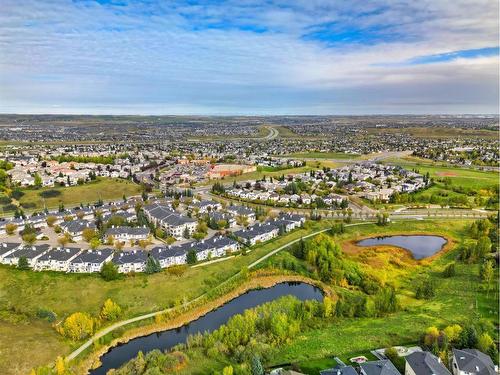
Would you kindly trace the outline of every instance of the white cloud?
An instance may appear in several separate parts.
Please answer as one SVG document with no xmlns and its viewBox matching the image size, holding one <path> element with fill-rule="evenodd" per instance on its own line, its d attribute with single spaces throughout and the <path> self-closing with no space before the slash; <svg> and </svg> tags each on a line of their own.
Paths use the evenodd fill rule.
<svg viewBox="0 0 500 375">
<path fill-rule="evenodd" d="M 92 2 L 3 0 L 5 11 L 0 14 L 0 101 L 4 103 L 0 111 L 27 111 L 33 108 L 70 108 L 90 110 L 98 107 L 111 112 L 120 108 L 132 108 L 140 112 L 151 111 L 161 102 L 165 110 L 186 109 L 198 112 L 197 108 L 209 112 L 279 112 L 283 110 L 300 112 L 337 110 L 339 102 L 357 112 L 367 108 L 386 108 L 393 112 L 426 111 L 419 103 L 436 103 L 428 111 L 461 112 L 459 107 L 497 112 L 498 94 L 498 57 L 461 59 L 435 64 L 400 66 L 395 64 L 417 57 L 498 45 L 498 3 L 491 1 L 339 1 L 308 1 L 264 3 L 256 1 L 230 1 L 222 5 L 190 6 L 183 3 L 140 4 L 137 0 L 126 6 L 107 6 Z M 324 41 L 303 36 L 327 28 L 356 31 L 365 36 L 371 43 Z M 369 39 L 381 31 L 384 36 Z M 404 97 L 400 104 L 394 98 Z M 466 96 L 455 88 L 467 91 Z"/>
</svg>

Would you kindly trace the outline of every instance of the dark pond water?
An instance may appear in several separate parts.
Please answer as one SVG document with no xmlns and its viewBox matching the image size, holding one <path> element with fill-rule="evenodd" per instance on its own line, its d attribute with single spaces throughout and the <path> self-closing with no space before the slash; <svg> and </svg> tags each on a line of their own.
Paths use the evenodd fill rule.
<svg viewBox="0 0 500 375">
<path fill-rule="evenodd" d="M 447 241 L 445 238 L 439 236 L 425 235 L 399 235 L 395 236 L 374 237 L 362 240 L 356 243 L 359 246 L 368 246 L 387 245 L 391 245 L 403 248 L 409 250 L 417 260 L 426 258 L 433 255 L 439 251 L 440 251 Z"/>
<path fill-rule="evenodd" d="M 301 300 L 314 300 L 321 301 L 323 297 L 321 290 L 311 285 L 304 283 L 295 282 L 293 283 L 281 283 L 269 288 L 250 291 L 230 301 L 217 309 L 210 312 L 196 320 L 189 323 L 179 328 L 164 331 L 137 338 L 118 346 L 112 348 L 100 358 L 102 363 L 101 367 L 91 371 L 90 374 L 95 375 L 105 375 L 107 371 L 113 368 L 117 368 L 121 366 L 137 355 L 139 351 L 147 352 L 156 349 L 164 350 L 185 342 L 188 335 L 208 331 L 213 331 L 226 322 L 234 315 L 242 313 L 246 310 L 287 295 L 291 295 Z"/>
</svg>

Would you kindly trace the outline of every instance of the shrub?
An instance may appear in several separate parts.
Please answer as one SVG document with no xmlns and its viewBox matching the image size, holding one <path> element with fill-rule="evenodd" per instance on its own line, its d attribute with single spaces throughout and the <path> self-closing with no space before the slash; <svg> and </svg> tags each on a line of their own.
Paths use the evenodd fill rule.
<svg viewBox="0 0 500 375">
<path fill-rule="evenodd" d="M 115 280 L 119 278 L 120 276 L 117 266 L 112 262 L 106 262 L 102 267 L 100 273 L 101 276 L 104 280 L 109 281 Z"/>
<path fill-rule="evenodd" d="M 56 321 L 57 317 L 56 313 L 55 313 L 52 311 L 40 308 L 39 310 L 38 308 L 36 315 L 38 318 L 47 320 L 47 321 L 52 323 L 52 322 Z"/>
<path fill-rule="evenodd" d="M 435 286 L 433 282 L 429 279 L 425 279 L 418 284 L 416 290 L 415 295 L 417 299 L 430 299 L 434 297 L 435 295 Z"/>
<path fill-rule="evenodd" d="M 443 272 L 443 277 L 447 278 L 455 276 L 456 272 L 455 267 L 455 262 L 448 264 L 445 268 Z"/>
<path fill-rule="evenodd" d="M 24 202 L 20 204 L 22 208 L 29 209 L 36 208 L 36 203 L 32 202 Z"/>
<path fill-rule="evenodd" d="M 61 195 L 61 191 L 54 189 L 50 189 L 38 193 L 38 195 L 44 198 L 52 198 L 57 197 Z"/>
<path fill-rule="evenodd" d="M 17 200 L 19 200 L 23 195 L 24 197 L 24 191 L 23 193 L 20 189 L 16 189 L 11 192 L 11 197 Z"/>
</svg>

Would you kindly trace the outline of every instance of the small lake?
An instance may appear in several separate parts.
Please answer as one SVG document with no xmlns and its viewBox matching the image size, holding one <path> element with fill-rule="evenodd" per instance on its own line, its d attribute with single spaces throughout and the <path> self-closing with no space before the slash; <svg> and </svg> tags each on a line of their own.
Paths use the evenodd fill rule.
<svg viewBox="0 0 500 375">
<path fill-rule="evenodd" d="M 220 307 L 193 321 L 181 327 L 151 334 L 133 339 L 128 342 L 112 348 L 100 358 L 102 365 L 98 368 L 89 372 L 93 375 L 105 375 L 110 369 L 120 367 L 133 358 L 136 357 L 139 351 L 147 352 L 156 349 L 164 350 L 169 349 L 180 343 L 184 343 L 189 335 L 195 334 L 199 332 L 212 331 L 224 324 L 234 315 L 242 313 L 246 310 L 288 295 L 294 296 L 300 300 L 315 300 L 320 301 L 324 298 L 320 289 L 312 285 L 300 282 L 288 282 L 286 283 L 281 283 L 269 288 L 252 290 L 228 302 Z"/>
<path fill-rule="evenodd" d="M 397 235 L 395 236 L 388 236 L 367 238 L 356 243 L 359 246 L 367 246 L 390 245 L 399 247 L 410 251 L 415 259 L 420 260 L 432 256 L 442 249 L 447 242 L 445 238 L 439 236 L 427 235 Z"/>
</svg>

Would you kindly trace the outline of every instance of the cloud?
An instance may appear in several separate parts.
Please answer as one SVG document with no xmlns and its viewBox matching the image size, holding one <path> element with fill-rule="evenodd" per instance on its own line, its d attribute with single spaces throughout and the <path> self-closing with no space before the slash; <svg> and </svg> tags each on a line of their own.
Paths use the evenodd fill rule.
<svg viewBox="0 0 500 375">
<path fill-rule="evenodd" d="M 354 113 L 388 111 L 393 113 L 426 112 L 498 112 L 498 3 L 490 1 L 337 1 L 319 0 L 277 1 L 124 1 L 4 0 L 0 17 L 0 112 L 54 111 L 53 104 L 63 111 L 88 112 L 133 110 L 139 113 L 164 113 L 184 111 L 214 113 L 336 113 L 347 108 Z M 466 52 L 487 49 L 495 52 L 486 54 Z"/>
</svg>

